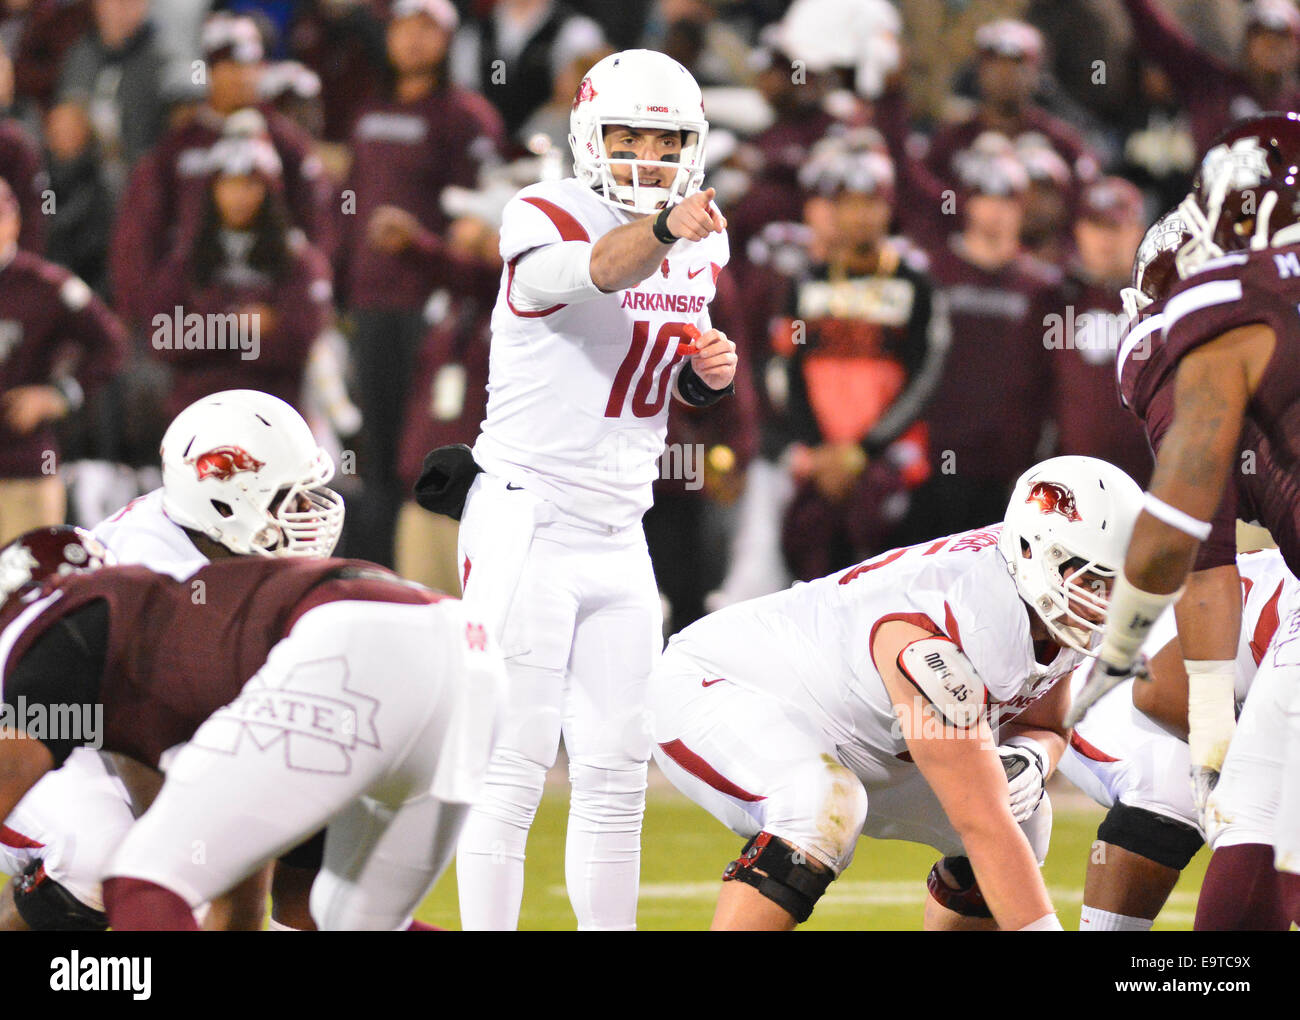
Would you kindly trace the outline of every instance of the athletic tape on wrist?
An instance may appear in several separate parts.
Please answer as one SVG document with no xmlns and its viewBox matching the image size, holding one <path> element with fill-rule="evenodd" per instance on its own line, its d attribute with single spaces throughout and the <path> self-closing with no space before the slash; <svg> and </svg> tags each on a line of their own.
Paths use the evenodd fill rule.
<svg viewBox="0 0 1300 1020">
<path fill-rule="evenodd" d="M 1149 593 L 1136 588 L 1121 571 L 1115 581 L 1109 601 L 1106 630 L 1097 656 L 1109 666 L 1119 669 L 1126 669 L 1132 665 L 1152 627 L 1163 611 L 1181 595 L 1182 589 L 1168 594 Z"/>
<path fill-rule="evenodd" d="M 1188 675 L 1188 701 L 1189 751 L 1192 765 L 1220 771 L 1235 729 L 1235 662 L 1231 660 L 1185 660 L 1184 664 Z"/>
<path fill-rule="evenodd" d="M 1202 542 L 1209 538 L 1213 523 L 1199 520 L 1161 500 L 1148 491 L 1144 496 L 1143 508 L 1154 517 L 1166 524 Z"/>
</svg>

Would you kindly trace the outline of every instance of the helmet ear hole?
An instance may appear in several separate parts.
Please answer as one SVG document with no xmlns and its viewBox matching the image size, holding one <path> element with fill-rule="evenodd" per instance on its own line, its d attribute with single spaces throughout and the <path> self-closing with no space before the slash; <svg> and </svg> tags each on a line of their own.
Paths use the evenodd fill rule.
<svg viewBox="0 0 1300 1020">
<path fill-rule="evenodd" d="M 231 518 L 235 513 L 229 504 L 216 499 L 210 501 L 212 505 L 223 518 Z"/>
<path fill-rule="evenodd" d="M 1020 537 L 1021 557 L 1027 559 L 1032 559 L 1032 550 L 1029 542 L 1024 537 Z"/>
</svg>

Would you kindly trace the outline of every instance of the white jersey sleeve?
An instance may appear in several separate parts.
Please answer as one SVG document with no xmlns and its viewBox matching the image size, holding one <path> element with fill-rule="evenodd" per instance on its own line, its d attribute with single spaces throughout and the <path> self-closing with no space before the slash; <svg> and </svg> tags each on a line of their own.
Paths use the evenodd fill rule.
<svg viewBox="0 0 1300 1020">
<path fill-rule="evenodd" d="M 111 551 L 121 565 L 141 565 L 179 580 L 185 580 L 210 561 L 194 545 L 184 529 L 168 518 L 162 504 L 162 489 L 157 489 L 133 501 L 92 528 L 91 532 Z"/>
<path fill-rule="evenodd" d="M 551 307 L 558 304 L 571 304 L 601 296 L 603 292 L 596 286 L 591 277 L 590 262 L 593 245 L 579 241 L 561 241 L 537 248 L 523 254 L 518 260 L 515 273 L 511 279 L 511 301 L 514 307 L 534 311 Z"/>
</svg>

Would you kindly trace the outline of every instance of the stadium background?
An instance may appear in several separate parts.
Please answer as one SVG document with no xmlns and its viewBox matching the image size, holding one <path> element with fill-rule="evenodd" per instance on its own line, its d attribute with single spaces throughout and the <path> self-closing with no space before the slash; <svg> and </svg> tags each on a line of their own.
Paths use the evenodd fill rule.
<svg viewBox="0 0 1300 1020">
<path fill-rule="evenodd" d="M 1113 395 L 1111 347 L 1096 344 L 1098 316 L 1119 316 L 1118 278 L 1103 278 L 1077 251 L 1076 219 L 1102 226 L 1120 249 L 1187 190 L 1197 151 L 1228 120 L 1262 108 L 1297 105 L 1300 19 L 1289 0 L 798 0 L 497 0 L 459 0 L 454 32 L 448 3 L 415 4 L 446 33 L 426 91 L 404 112 L 392 97 L 407 71 L 392 59 L 391 0 L 322 0 L 213 3 L 185 0 L 1 0 L 0 8 L 0 173 L 13 193 L 0 207 L 21 217 L 20 247 L 85 280 L 94 297 L 60 288 L 58 300 L 92 312 L 69 325 L 56 305 L 9 292 L 0 267 L 0 542 L 34 523 L 91 523 L 157 483 L 156 445 L 170 415 L 198 395 L 240 385 L 267 389 L 291 400 L 335 454 L 350 515 L 341 553 L 378 560 L 437 587 L 455 588 L 454 530 L 409 501 L 421 454 L 440 442 L 472 442 L 483 410 L 488 318 L 499 278 L 493 222 L 510 191 L 540 175 L 568 173 L 567 116 L 581 69 L 611 49 L 645 44 L 686 63 L 707 91 L 710 180 L 731 223 L 733 259 L 713 312 L 748 364 L 737 398 L 710 415 L 674 410 L 670 449 L 647 528 L 671 633 L 714 606 L 846 565 L 898 542 L 988 523 L 1030 457 L 1066 451 L 1110 458 L 1144 480 L 1150 462 Z M 893 248 L 952 298 L 952 343 L 937 393 L 921 414 L 929 444 L 908 433 L 837 487 L 791 455 L 837 448 L 821 421 L 810 436 L 793 426 L 772 366 L 784 366 L 776 336 L 803 279 L 833 258 L 835 192 L 799 172 L 826 138 L 889 154 L 895 180 L 863 186 L 892 202 Z M 653 788 L 645 831 L 643 926 L 702 927 L 736 839 L 661 783 Z M 929 850 L 865 842 L 848 877 L 834 886 L 810 927 L 916 927 Z M 260 315 L 262 352 L 254 359 L 160 348 L 153 315 L 170 308 Z M 531 840 L 524 927 L 568 927 L 561 869 L 562 794 L 548 793 Z M 1084 864 L 1101 812 L 1058 784 L 1057 830 L 1047 872 L 1067 926 L 1076 920 Z M 971 197 L 1012 195 L 1024 241 L 1003 270 L 976 272 L 953 255 Z M 258 260 L 212 203 L 212 180 L 258 174 L 279 217 L 262 212 L 252 232 L 281 252 L 281 262 Z M 1157 927 L 1189 927 L 1204 852 L 1189 869 Z M 1051 316 L 1095 324 L 1091 341 L 1053 347 L 1042 328 Z M 446 877 L 422 915 L 444 925 L 454 918 L 453 885 Z M 278 158 L 248 167 L 215 146 L 234 137 Z M 421 126 L 401 162 L 385 156 L 410 114 Z M 35 358 L 8 357 L 23 342 L 44 345 Z M 59 396 L 31 404 L 29 388 L 49 385 Z M 980 130 L 995 121 L 1008 131 L 1002 143 Z"/>
</svg>

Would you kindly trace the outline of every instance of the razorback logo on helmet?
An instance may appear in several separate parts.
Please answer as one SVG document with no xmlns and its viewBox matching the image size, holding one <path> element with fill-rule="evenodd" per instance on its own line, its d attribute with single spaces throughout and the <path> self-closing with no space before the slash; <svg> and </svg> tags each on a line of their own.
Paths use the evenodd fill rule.
<svg viewBox="0 0 1300 1020">
<path fill-rule="evenodd" d="M 1058 513 L 1071 522 L 1082 521 L 1077 509 L 1075 495 L 1066 487 L 1054 482 L 1040 482 L 1035 484 L 1026 500 L 1037 504 L 1041 513 Z"/>
<path fill-rule="evenodd" d="M 589 77 L 584 77 L 577 88 L 572 108 L 576 110 L 581 103 L 592 100 L 596 97 L 597 93 L 593 86 Z"/>
<path fill-rule="evenodd" d="M 199 481 L 210 477 L 222 481 L 229 479 L 238 473 L 259 471 L 265 466 L 265 462 L 258 460 L 242 448 L 234 446 L 224 446 L 215 448 L 188 460 L 195 468 Z"/>
</svg>

